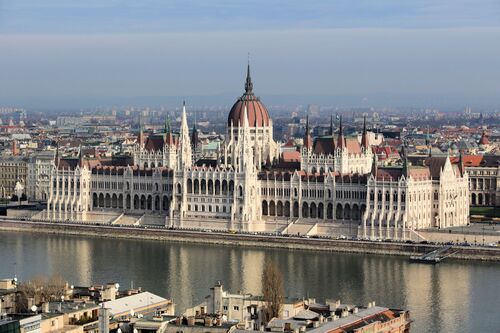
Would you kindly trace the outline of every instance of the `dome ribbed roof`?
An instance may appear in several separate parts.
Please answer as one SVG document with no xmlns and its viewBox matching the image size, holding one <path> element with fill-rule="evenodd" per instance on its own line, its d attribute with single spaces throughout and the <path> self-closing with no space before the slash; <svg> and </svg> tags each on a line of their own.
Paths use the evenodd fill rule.
<svg viewBox="0 0 500 333">
<path fill-rule="evenodd" d="M 236 102 L 233 106 L 228 116 L 228 126 L 232 126 L 237 127 L 243 124 L 244 109 L 246 105 L 248 122 L 249 126 L 254 127 L 262 127 L 270 125 L 270 119 L 269 114 L 266 108 L 262 103 L 259 98 L 254 95 L 253 90 L 253 86 L 250 75 L 250 68 L 248 64 L 246 83 L 245 84 L 245 92 Z"/>
</svg>

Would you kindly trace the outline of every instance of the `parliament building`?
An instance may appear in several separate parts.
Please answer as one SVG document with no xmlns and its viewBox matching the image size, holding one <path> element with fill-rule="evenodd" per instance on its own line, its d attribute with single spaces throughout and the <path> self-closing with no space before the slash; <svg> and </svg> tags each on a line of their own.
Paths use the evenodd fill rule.
<svg viewBox="0 0 500 333">
<path fill-rule="evenodd" d="M 315 138 L 311 137 L 308 123 L 300 152 L 300 161 L 296 163 L 281 163 L 281 144 L 273 140 L 273 122 L 266 107 L 254 93 L 249 67 L 244 92 L 229 111 L 225 136 L 216 158 L 210 159 L 201 157 L 197 145 L 197 131 L 189 131 L 185 104 L 182 110 L 181 125 L 177 134 L 167 124 L 161 133 L 145 134 L 141 127 L 132 155 L 133 163 L 121 165 L 107 165 L 96 159 L 87 159 L 81 153 L 79 158 L 62 158 L 56 153 L 47 208 L 43 213 L 44 218 L 54 221 L 79 221 L 92 220 L 93 214 L 110 214 L 117 221 L 124 216 L 137 216 L 137 220 L 154 218 L 169 227 L 234 231 L 273 232 L 308 235 L 345 235 L 374 239 L 413 239 L 419 229 L 468 225 L 469 207 L 468 176 L 460 159 L 452 163 L 449 157 L 430 157 L 421 165 L 410 165 L 403 146 L 400 166 L 380 167 L 370 144 L 365 124 L 361 138 L 344 136 L 341 119 L 337 133 Z"/>
</svg>

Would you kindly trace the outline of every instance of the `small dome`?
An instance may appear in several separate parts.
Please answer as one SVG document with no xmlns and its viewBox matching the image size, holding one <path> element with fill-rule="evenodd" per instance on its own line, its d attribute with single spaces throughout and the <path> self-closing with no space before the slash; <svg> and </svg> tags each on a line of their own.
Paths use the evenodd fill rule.
<svg viewBox="0 0 500 333">
<path fill-rule="evenodd" d="M 253 90 L 253 86 L 250 75 L 250 68 L 248 65 L 247 73 L 247 77 L 245 85 L 245 92 L 236 102 L 232 107 L 228 116 L 228 126 L 232 126 L 237 127 L 243 124 L 243 118 L 245 105 L 247 109 L 247 113 L 248 123 L 250 127 L 264 127 L 270 125 L 270 119 L 268 111 L 259 98 L 254 95 Z"/>
</svg>

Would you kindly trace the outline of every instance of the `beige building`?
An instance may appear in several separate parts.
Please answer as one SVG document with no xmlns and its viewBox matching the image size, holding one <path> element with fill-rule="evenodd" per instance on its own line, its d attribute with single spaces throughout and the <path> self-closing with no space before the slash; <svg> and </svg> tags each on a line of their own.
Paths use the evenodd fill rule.
<svg viewBox="0 0 500 333">
<path fill-rule="evenodd" d="M 466 169 L 469 175 L 470 202 L 472 206 L 489 206 L 500 207 L 500 156 L 475 155 L 473 156 L 464 156 L 463 161 Z"/>
<path fill-rule="evenodd" d="M 261 296 L 257 296 L 250 294 L 241 293 L 237 294 L 233 294 L 223 289 L 222 283 L 218 283 L 210 289 L 211 293 L 206 298 L 204 302 L 186 311 L 184 315 L 188 317 L 193 316 L 198 316 L 206 314 L 220 314 L 229 320 L 238 321 L 243 329 L 259 330 L 265 321 L 265 311 L 266 303 Z M 283 305 L 282 314 L 282 318 L 287 318 L 292 317 L 303 311 L 310 302 L 309 300 L 300 299 L 292 300 L 285 299 Z"/>
<path fill-rule="evenodd" d="M 7 157 L 0 157 L 0 198 L 8 199 L 12 197 L 15 193 L 15 189 L 17 182 L 24 186 L 26 184 L 27 176 L 27 159 L 22 157 L 16 156 L 9 156 Z"/>
<path fill-rule="evenodd" d="M 30 201 L 45 201 L 49 198 L 50 184 L 50 178 L 54 164 L 54 159 L 55 153 L 52 151 L 44 151 L 35 154 L 28 159 L 27 166 L 26 195 Z"/>
</svg>

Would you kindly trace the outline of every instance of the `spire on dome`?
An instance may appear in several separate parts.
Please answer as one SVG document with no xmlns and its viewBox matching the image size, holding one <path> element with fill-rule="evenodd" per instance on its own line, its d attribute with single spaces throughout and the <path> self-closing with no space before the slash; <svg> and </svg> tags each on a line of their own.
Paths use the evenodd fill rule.
<svg viewBox="0 0 500 333">
<path fill-rule="evenodd" d="M 251 79 L 250 70 L 250 61 L 248 60 L 247 70 L 247 74 L 245 86 L 245 90 L 247 94 L 252 94 L 253 92 L 253 84 Z"/>
</svg>

